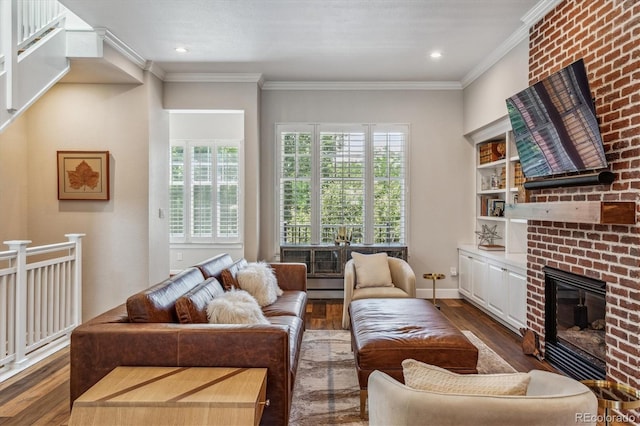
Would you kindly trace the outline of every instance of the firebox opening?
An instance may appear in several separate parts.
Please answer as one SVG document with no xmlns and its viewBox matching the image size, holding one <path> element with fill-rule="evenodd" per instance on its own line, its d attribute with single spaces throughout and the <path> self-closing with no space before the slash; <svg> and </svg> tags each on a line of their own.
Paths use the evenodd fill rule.
<svg viewBox="0 0 640 426">
<path fill-rule="evenodd" d="M 546 302 L 545 311 L 545 350 L 546 359 L 557 368 L 578 379 L 595 379 L 604 378 L 606 369 L 605 322 L 605 293 L 606 284 L 602 281 L 551 268 L 545 267 Z"/>
</svg>

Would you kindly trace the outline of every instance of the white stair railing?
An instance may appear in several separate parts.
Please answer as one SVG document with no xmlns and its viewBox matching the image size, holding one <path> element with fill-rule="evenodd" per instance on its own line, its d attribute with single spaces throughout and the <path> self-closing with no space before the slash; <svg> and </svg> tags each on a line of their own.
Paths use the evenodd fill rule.
<svg viewBox="0 0 640 426">
<path fill-rule="evenodd" d="M 50 29 L 59 25 L 63 17 L 63 8 L 57 0 L 17 0 L 17 35 L 18 49 L 21 50 L 27 47 Z"/>
<path fill-rule="evenodd" d="M 27 247 L 30 241 L 5 241 L 11 250 L 0 252 L 0 261 L 4 267 L 0 269 L 0 312 L 5 313 L 0 315 L 0 382 L 67 345 L 72 331 L 81 322 L 82 256 L 81 240 L 84 234 L 67 234 L 68 241 L 49 245 L 34 247 Z"/>
<path fill-rule="evenodd" d="M 67 10 L 56 0 L 0 0 L 0 86 L 0 119 L 0 132 L 41 96 L 69 70 L 69 62 L 66 56 L 66 43 L 64 25 Z"/>
</svg>

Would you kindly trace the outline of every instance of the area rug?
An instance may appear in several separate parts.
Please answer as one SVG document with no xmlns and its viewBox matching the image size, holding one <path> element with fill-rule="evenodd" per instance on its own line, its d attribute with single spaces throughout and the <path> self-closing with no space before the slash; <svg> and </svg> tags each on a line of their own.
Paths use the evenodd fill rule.
<svg viewBox="0 0 640 426">
<path fill-rule="evenodd" d="M 359 417 L 359 389 L 353 355 L 350 346 L 350 333 L 344 330 L 307 330 L 304 335 L 299 362 L 290 418 L 290 426 L 345 425 L 367 425 L 368 421 L 362 421 Z M 486 345 L 470 331 L 462 331 L 479 350 L 478 369 L 480 373 L 502 373 L 515 371 L 511 366 Z"/>
</svg>

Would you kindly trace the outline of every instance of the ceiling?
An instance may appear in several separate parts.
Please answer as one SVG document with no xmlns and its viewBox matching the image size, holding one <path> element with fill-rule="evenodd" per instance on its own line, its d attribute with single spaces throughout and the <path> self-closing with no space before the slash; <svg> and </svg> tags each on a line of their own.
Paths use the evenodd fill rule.
<svg viewBox="0 0 640 426">
<path fill-rule="evenodd" d="M 376 82 L 463 82 L 470 79 L 476 69 L 505 48 L 505 42 L 528 29 L 525 17 L 552 0 L 255 0 L 60 0 L 64 5 L 93 28 L 107 30 L 145 60 L 167 73 L 258 73 L 267 81 Z M 442 52 L 442 58 L 432 59 L 429 54 L 434 51 Z M 181 45 L 189 51 L 181 54 L 174 50 Z"/>
</svg>

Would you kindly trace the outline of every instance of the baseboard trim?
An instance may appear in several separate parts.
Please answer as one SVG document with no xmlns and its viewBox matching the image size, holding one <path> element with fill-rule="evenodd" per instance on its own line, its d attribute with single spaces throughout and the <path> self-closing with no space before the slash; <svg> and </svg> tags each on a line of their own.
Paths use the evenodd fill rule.
<svg viewBox="0 0 640 426">
<path fill-rule="evenodd" d="M 462 299 L 457 289 L 440 289 L 436 288 L 436 298 L 441 299 Z M 432 299 L 433 295 L 433 290 L 429 288 L 428 289 L 424 288 L 417 288 L 416 291 L 416 297 L 426 299 Z"/>
</svg>

